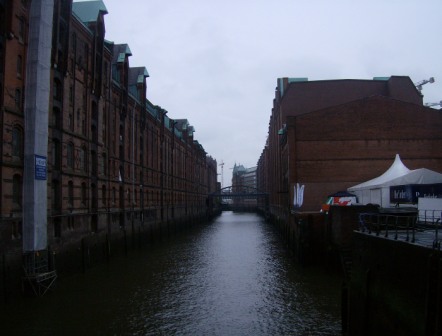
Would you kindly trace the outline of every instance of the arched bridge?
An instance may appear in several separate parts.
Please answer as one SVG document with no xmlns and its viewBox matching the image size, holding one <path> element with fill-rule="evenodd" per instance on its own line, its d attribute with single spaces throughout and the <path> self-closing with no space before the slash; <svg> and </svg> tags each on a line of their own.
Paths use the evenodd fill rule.
<svg viewBox="0 0 442 336">
<path fill-rule="evenodd" d="M 240 186 L 229 186 L 218 190 L 213 193 L 209 194 L 209 199 L 214 206 L 220 206 L 222 210 L 254 211 L 261 211 L 267 214 L 269 207 L 269 197 L 268 193 L 262 192 L 255 188 L 248 186 Z"/>
</svg>

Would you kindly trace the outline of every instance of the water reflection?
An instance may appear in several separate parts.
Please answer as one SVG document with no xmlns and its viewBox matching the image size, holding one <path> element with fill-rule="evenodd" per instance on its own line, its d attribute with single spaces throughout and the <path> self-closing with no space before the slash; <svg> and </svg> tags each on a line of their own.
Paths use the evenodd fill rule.
<svg viewBox="0 0 442 336">
<path fill-rule="evenodd" d="M 156 246 L 92 269 L 85 275 L 79 275 L 60 280 L 56 292 L 39 300 L 24 300 L 10 306 L 7 313 L 12 332 L 25 332 L 29 335 L 83 334 L 100 335 L 334 335 L 340 335 L 339 298 L 340 279 L 316 270 L 298 268 L 286 251 L 278 234 L 255 214 L 237 214 L 226 212 L 211 224 Z M 25 317 L 29 324 L 19 323 Z"/>
</svg>

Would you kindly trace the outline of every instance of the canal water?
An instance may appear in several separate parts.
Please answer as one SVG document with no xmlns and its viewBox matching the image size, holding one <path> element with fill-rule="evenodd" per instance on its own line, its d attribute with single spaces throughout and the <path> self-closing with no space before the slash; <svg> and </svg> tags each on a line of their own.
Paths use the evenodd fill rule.
<svg viewBox="0 0 442 336">
<path fill-rule="evenodd" d="M 6 335 L 340 335 L 340 290 L 341 280 L 338 276 L 313 268 L 303 268 L 295 264 L 276 229 L 256 215 L 226 212 L 211 222 L 151 247 L 130 253 L 128 257 L 115 258 L 108 263 L 93 267 L 86 273 L 59 278 L 56 289 L 41 298 L 25 298 L 12 302 L 0 311 L 0 334 Z"/>
</svg>

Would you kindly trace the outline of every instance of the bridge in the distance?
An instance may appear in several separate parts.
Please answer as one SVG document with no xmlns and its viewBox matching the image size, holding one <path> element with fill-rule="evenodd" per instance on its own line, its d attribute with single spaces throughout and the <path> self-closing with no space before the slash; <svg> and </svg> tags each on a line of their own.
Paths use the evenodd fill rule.
<svg viewBox="0 0 442 336">
<path fill-rule="evenodd" d="M 267 215 L 269 210 L 269 197 L 268 193 L 262 192 L 255 188 L 248 186 L 229 186 L 218 190 L 213 193 L 209 194 L 209 199 L 213 205 L 219 205 L 223 211 L 256 211 L 261 212 Z"/>
</svg>

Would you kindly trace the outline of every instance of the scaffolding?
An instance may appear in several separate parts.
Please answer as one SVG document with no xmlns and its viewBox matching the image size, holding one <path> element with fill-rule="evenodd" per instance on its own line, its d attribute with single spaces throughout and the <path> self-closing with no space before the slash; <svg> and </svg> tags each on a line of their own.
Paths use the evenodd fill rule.
<svg viewBox="0 0 442 336">
<path fill-rule="evenodd" d="M 22 280 L 23 292 L 29 292 L 29 288 L 33 294 L 37 296 L 43 296 L 50 289 L 54 286 L 57 276 L 54 265 L 54 255 L 48 251 L 38 251 L 36 252 L 28 252 L 23 255 L 23 265 L 24 275 Z"/>
</svg>

